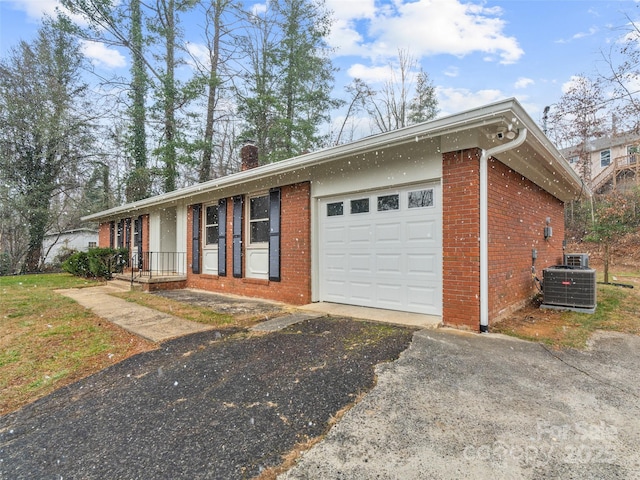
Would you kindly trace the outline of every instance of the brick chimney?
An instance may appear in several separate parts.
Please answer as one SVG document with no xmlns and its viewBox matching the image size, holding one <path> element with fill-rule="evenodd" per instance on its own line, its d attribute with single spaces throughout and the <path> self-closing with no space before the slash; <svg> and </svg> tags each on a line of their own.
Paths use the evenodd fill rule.
<svg viewBox="0 0 640 480">
<path fill-rule="evenodd" d="M 258 158 L 258 148 L 252 140 L 245 140 L 240 152 L 241 160 L 241 171 L 243 171 L 258 167 L 259 163 Z"/>
</svg>

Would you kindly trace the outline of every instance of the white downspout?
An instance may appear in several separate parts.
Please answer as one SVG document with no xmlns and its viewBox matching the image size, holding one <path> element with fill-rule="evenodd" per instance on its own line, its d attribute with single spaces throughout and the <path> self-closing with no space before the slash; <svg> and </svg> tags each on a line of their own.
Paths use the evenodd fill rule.
<svg viewBox="0 0 640 480">
<path fill-rule="evenodd" d="M 492 148 L 487 150 L 482 149 L 479 172 L 480 176 L 480 332 L 484 333 L 488 332 L 489 306 L 489 293 L 488 244 L 488 159 L 496 155 L 518 147 L 524 143 L 527 135 L 527 128 L 521 128 L 518 137 L 509 142 Z"/>
</svg>

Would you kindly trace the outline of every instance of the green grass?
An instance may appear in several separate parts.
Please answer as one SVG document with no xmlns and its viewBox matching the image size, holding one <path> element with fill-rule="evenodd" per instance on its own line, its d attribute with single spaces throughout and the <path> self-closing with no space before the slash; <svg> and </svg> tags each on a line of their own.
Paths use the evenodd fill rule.
<svg viewBox="0 0 640 480">
<path fill-rule="evenodd" d="M 223 327 L 228 326 L 235 326 L 239 324 L 232 315 L 219 313 L 207 308 L 192 305 L 142 292 L 132 291 L 113 294 L 113 295 L 131 302 L 182 318 L 200 323 L 219 326 Z"/>
<path fill-rule="evenodd" d="M 93 286 L 99 283 L 65 274 L 44 274 L 38 275 L 0 277 L 0 330 L 2 334 L 0 338 L 0 414 L 8 412 L 49 393 L 55 389 L 90 374 L 127 357 L 136 352 L 150 349 L 154 346 L 97 317 L 74 301 L 55 292 L 54 290 Z"/>
</svg>

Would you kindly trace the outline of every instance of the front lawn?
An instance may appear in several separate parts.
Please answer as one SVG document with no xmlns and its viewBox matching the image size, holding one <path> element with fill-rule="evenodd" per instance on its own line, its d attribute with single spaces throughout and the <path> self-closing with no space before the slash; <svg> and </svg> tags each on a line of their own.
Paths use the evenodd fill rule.
<svg viewBox="0 0 640 480">
<path fill-rule="evenodd" d="M 9 276 L 0 277 L 0 392 L 0 415 L 14 410 L 61 387 L 118 362 L 134 354 L 155 348 L 154 344 L 136 336 L 96 316 L 72 300 L 56 293 L 55 289 L 84 287 L 98 284 L 92 281 L 67 274 L 44 274 L 40 275 Z"/>
</svg>

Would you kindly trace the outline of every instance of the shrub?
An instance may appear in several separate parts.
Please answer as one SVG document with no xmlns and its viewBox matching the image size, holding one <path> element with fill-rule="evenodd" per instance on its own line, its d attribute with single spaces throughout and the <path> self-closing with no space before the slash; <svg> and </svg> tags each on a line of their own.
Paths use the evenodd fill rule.
<svg viewBox="0 0 640 480">
<path fill-rule="evenodd" d="M 121 249 L 103 248 L 93 248 L 86 252 L 77 252 L 73 254 L 62 264 L 62 269 L 74 275 L 79 276 L 110 279 L 112 274 L 118 272 L 122 272 L 123 268 L 128 262 L 128 250 L 125 248 Z"/>
</svg>

